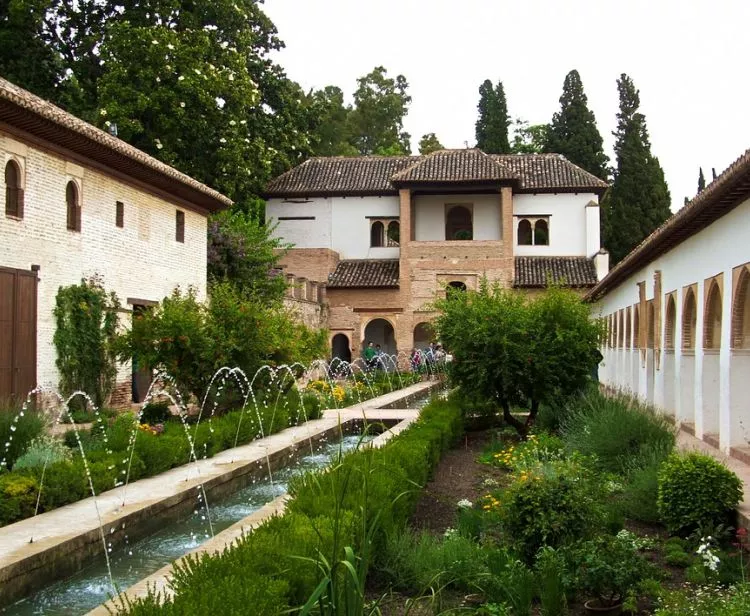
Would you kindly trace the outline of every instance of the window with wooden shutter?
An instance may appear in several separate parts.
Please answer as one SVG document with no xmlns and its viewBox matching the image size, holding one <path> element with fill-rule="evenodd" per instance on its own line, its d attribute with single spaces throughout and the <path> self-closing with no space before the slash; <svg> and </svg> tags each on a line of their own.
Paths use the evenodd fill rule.
<svg viewBox="0 0 750 616">
<path fill-rule="evenodd" d="M 176 211 L 176 241 L 184 244 L 185 222 L 185 215 L 183 211 Z"/>
<path fill-rule="evenodd" d="M 18 218 L 23 218 L 24 195 L 21 183 L 21 171 L 19 165 L 15 161 L 11 160 L 6 164 L 5 171 L 6 199 L 5 208 L 6 215 Z"/>
<path fill-rule="evenodd" d="M 79 201 L 79 193 L 77 185 L 74 181 L 69 181 L 66 188 L 67 223 L 67 228 L 72 231 L 81 232 L 81 207 Z"/>
<path fill-rule="evenodd" d="M 124 228 L 124 206 L 123 202 L 116 201 L 116 226 L 120 228 Z"/>
</svg>

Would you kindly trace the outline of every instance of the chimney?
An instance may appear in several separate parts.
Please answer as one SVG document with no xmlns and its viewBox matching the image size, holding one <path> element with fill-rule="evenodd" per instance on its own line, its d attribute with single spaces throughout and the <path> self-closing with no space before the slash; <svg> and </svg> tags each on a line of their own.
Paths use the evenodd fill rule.
<svg viewBox="0 0 750 616">
<path fill-rule="evenodd" d="M 600 281 L 606 276 L 609 270 L 609 254 L 607 250 L 602 248 L 595 254 L 593 259 L 597 274 L 597 280 Z"/>
</svg>

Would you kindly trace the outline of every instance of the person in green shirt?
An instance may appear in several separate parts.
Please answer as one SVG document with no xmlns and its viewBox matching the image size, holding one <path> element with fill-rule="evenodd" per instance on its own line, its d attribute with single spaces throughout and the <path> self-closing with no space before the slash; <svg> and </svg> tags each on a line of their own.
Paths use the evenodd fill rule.
<svg viewBox="0 0 750 616">
<path fill-rule="evenodd" d="M 377 356 L 377 352 L 374 346 L 372 341 L 369 341 L 367 346 L 364 351 L 363 357 L 368 368 L 373 368 Z"/>
</svg>

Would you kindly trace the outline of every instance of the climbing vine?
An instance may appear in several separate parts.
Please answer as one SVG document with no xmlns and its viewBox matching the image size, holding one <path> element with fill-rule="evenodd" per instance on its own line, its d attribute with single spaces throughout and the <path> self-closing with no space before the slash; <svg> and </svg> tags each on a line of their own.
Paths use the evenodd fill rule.
<svg viewBox="0 0 750 616">
<path fill-rule="evenodd" d="M 96 405 L 102 406 L 114 389 L 117 370 L 113 342 L 116 336 L 117 324 L 117 311 L 121 306 L 115 293 L 107 293 L 100 278 L 93 275 L 90 279 L 82 279 L 80 284 L 58 288 L 54 313 L 56 328 L 53 340 L 57 353 L 56 365 L 60 374 L 60 392 L 66 396 L 80 389 L 90 395 Z M 83 401 L 77 400 L 73 406 L 81 406 Z"/>
</svg>

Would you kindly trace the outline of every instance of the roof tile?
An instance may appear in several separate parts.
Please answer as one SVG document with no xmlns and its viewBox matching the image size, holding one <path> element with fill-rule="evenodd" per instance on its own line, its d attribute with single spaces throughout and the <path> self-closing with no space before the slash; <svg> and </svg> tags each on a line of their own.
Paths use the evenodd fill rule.
<svg viewBox="0 0 750 616">
<path fill-rule="evenodd" d="M 514 286 L 521 288 L 545 288 L 551 283 L 573 288 L 592 287 L 597 284 L 597 273 L 593 260 L 582 256 L 555 256 L 551 257 L 537 256 L 516 256 L 515 261 L 515 271 Z"/>
<path fill-rule="evenodd" d="M 421 158 L 416 162 L 404 170 L 393 175 L 391 181 L 395 184 L 463 182 L 498 182 L 504 180 L 516 180 L 520 177 L 501 162 L 478 149 L 461 149 L 459 150 L 439 150 Z"/>
<path fill-rule="evenodd" d="M 388 259 L 386 260 L 344 260 L 339 262 L 334 272 L 329 275 L 328 289 L 345 288 L 399 288 L 399 259 Z"/>
</svg>

